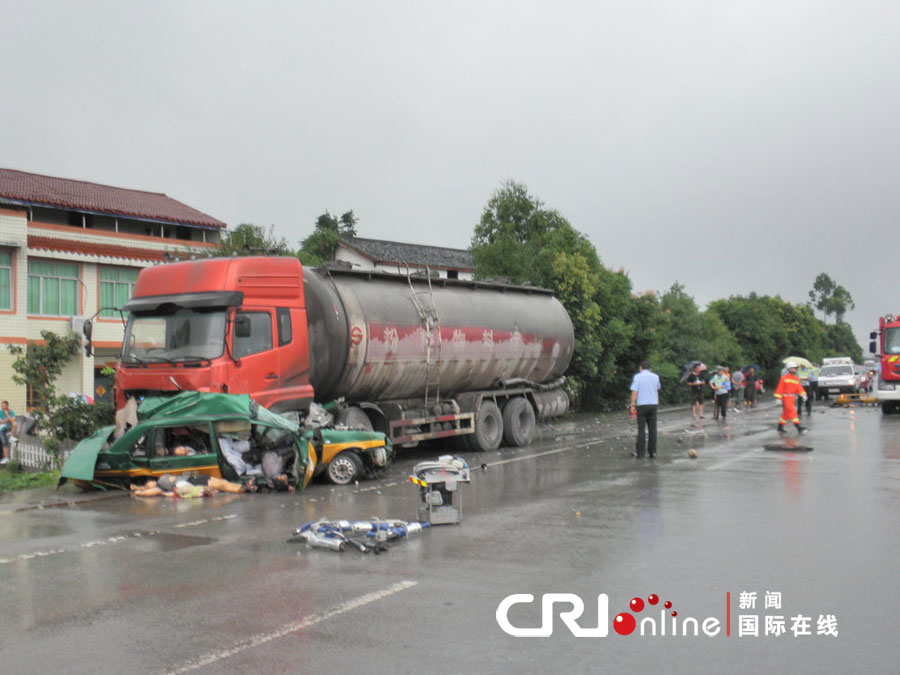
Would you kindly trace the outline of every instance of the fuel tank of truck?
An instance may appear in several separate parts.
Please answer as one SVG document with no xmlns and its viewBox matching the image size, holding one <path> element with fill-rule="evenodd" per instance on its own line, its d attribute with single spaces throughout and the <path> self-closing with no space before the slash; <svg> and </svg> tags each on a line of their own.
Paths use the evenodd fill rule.
<svg viewBox="0 0 900 675">
<path fill-rule="evenodd" d="M 427 387 L 445 397 L 458 392 L 495 388 L 500 380 L 521 379 L 541 383 L 563 375 L 572 357 L 574 342 L 572 323 L 562 304 L 547 290 L 465 281 L 402 276 L 384 273 L 304 268 L 304 278 L 310 353 L 310 380 L 320 401 L 344 395 L 350 401 L 422 398 Z"/>
</svg>

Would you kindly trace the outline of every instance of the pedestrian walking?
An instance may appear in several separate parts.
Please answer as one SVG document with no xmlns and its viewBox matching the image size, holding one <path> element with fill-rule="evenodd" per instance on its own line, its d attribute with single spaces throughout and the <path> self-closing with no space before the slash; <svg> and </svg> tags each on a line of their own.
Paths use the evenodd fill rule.
<svg viewBox="0 0 900 675">
<path fill-rule="evenodd" d="M 820 370 L 820 368 L 814 364 L 811 370 L 809 380 L 809 398 L 816 401 L 819 401 L 818 386 L 818 381 Z"/>
<path fill-rule="evenodd" d="M 741 369 L 737 368 L 731 378 L 734 395 L 734 408 L 736 412 L 740 412 L 743 406 L 745 391 L 745 376 Z"/>
<path fill-rule="evenodd" d="M 811 410 L 812 402 L 810 396 L 810 386 L 811 368 L 802 365 L 797 368 L 797 377 L 804 389 L 806 395 L 805 400 L 806 413 L 811 416 Z M 798 417 L 802 419 L 803 406 L 798 404 Z"/>
<path fill-rule="evenodd" d="M 717 366 L 716 373 L 710 380 L 709 384 L 714 393 L 714 419 L 720 419 L 725 420 L 727 416 L 728 398 L 731 387 L 731 382 L 730 377 L 726 372 L 726 368 L 722 366 Z"/>
<path fill-rule="evenodd" d="M 750 366 L 745 374 L 745 395 L 744 402 L 746 407 L 751 408 L 755 406 L 757 395 L 757 384 L 759 381 L 755 367 Z"/>
<path fill-rule="evenodd" d="M 658 395 L 661 385 L 658 375 L 650 370 L 649 362 L 645 360 L 640 363 L 638 373 L 634 376 L 631 386 L 631 412 L 637 416 L 638 432 L 635 451 L 633 457 L 642 458 L 646 451 L 650 458 L 655 458 L 657 454 L 657 417 L 659 400 Z M 646 428 L 646 449 L 645 446 L 645 426 Z"/>
<path fill-rule="evenodd" d="M 703 379 L 701 367 L 697 364 L 688 377 L 686 382 L 690 388 L 692 404 L 691 408 L 692 414 L 692 419 L 704 419 L 704 411 L 703 394 L 706 384 L 705 380 Z"/>
<path fill-rule="evenodd" d="M 803 434 L 806 430 L 800 423 L 800 419 L 797 412 L 796 397 L 806 400 L 806 393 L 797 375 L 798 364 L 790 360 L 787 364 L 787 372 L 780 378 L 774 394 L 775 398 L 782 401 L 783 411 L 776 430 L 781 434 L 787 433 L 785 427 L 788 422 L 793 423 L 799 434 Z"/>
</svg>

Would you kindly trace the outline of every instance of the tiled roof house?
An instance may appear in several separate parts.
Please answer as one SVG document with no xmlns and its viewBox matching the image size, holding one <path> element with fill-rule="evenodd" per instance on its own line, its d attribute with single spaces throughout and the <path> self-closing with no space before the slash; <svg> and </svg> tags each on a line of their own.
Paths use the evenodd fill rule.
<svg viewBox="0 0 900 675">
<path fill-rule="evenodd" d="M 97 312 L 103 307 L 120 307 L 130 296 L 139 270 L 172 254 L 183 255 L 215 248 L 226 223 L 162 193 L 130 189 L 0 168 L 0 380 L 9 383 L 4 393 L 16 411 L 25 411 L 30 391 L 10 385 L 12 359 L 3 344 L 21 344 L 40 340 L 42 329 L 64 334 L 81 326 L 85 318 L 94 316 L 95 357 L 81 356 L 64 371 L 57 385 L 61 393 L 76 392 L 104 398 L 109 391 L 94 371 L 115 360 L 122 344 L 123 328 L 121 317 L 114 311 Z"/>
</svg>

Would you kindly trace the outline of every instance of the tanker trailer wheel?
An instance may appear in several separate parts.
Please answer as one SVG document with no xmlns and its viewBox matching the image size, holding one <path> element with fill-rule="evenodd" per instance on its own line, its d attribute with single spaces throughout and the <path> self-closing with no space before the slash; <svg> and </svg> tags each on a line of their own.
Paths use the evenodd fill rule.
<svg viewBox="0 0 900 675">
<path fill-rule="evenodd" d="M 494 451 L 498 449 L 503 437 L 503 417 L 498 406 L 493 401 L 487 400 L 482 403 L 475 420 L 475 432 L 465 437 L 473 451 L 480 452 Z"/>
<path fill-rule="evenodd" d="M 528 400 L 524 397 L 516 397 L 509 400 L 503 410 L 503 438 L 508 446 L 517 447 L 526 446 L 530 444 L 535 434 L 536 422 L 534 410 Z"/>
<path fill-rule="evenodd" d="M 350 483 L 359 478 L 363 471 L 363 465 L 361 460 L 355 452 L 351 450 L 347 450 L 342 452 L 330 462 L 327 468 L 327 474 L 330 481 L 335 484 L 340 485 L 345 485 Z"/>
</svg>

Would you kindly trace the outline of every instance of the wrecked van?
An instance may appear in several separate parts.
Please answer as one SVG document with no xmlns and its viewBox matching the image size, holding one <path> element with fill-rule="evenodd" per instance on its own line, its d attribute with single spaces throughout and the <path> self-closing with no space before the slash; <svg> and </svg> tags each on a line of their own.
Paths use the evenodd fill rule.
<svg viewBox="0 0 900 675">
<path fill-rule="evenodd" d="M 190 473 L 214 476 L 237 482 L 246 480 L 226 458 L 225 449 L 239 438 L 249 443 L 248 464 L 253 464 L 252 458 L 267 450 L 275 450 L 283 457 L 290 482 L 299 490 L 306 486 L 316 471 L 317 461 L 322 461 L 321 471 L 336 472 L 337 481 L 351 482 L 367 471 L 374 471 L 379 459 L 386 465 L 390 458 L 383 435 L 370 432 L 313 431 L 304 429 L 294 420 L 267 410 L 245 395 L 186 392 L 169 397 L 144 399 L 137 411 L 138 423 L 116 439 L 114 426 L 105 427 L 77 444 L 61 470 L 60 485 L 70 479 L 81 488 L 120 488 L 168 473 Z M 328 465 L 340 458 L 333 469 Z"/>
</svg>

